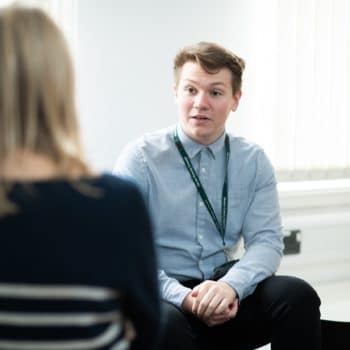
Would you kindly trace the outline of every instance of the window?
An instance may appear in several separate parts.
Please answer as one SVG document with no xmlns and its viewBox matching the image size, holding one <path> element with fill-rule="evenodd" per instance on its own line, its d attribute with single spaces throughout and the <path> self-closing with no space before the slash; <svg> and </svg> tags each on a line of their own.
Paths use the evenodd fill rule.
<svg viewBox="0 0 350 350">
<path fill-rule="evenodd" d="M 249 101 L 242 100 L 241 114 L 242 118 L 231 118 L 229 127 L 262 145 L 269 155 L 276 169 L 279 181 L 287 181 L 350 178 L 350 2 L 346 0 L 267 0 L 254 2 L 252 17 L 253 32 L 250 53 L 246 59 L 247 65 L 245 80 L 243 84 L 243 93 Z"/>
</svg>

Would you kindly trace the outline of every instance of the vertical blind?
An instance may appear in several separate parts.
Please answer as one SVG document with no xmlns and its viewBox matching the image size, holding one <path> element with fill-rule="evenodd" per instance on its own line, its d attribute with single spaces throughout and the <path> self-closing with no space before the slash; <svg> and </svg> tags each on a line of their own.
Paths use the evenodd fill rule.
<svg viewBox="0 0 350 350">
<path fill-rule="evenodd" d="M 270 157 L 277 171 L 277 175 L 280 181 L 314 180 L 322 179 L 350 178 L 350 12 L 350 0 L 266 0 L 264 1 L 252 1 L 252 33 L 247 52 L 247 65 L 244 87 L 241 113 L 238 121 L 233 116 L 228 127 L 241 133 L 262 145 Z"/>
</svg>

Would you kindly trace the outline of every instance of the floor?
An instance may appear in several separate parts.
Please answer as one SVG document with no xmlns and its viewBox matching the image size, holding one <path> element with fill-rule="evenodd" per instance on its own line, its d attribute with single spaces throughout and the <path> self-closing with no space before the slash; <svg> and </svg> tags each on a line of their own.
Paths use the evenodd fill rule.
<svg viewBox="0 0 350 350">
<path fill-rule="evenodd" d="M 327 320 L 334 320 L 339 321 L 350 322 L 350 280 L 346 281 L 335 282 L 327 284 L 315 285 L 314 286 L 320 297 L 322 302 L 321 307 L 321 318 Z M 270 350 L 270 344 L 265 346 L 258 349 L 259 350 Z"/>
</svg>

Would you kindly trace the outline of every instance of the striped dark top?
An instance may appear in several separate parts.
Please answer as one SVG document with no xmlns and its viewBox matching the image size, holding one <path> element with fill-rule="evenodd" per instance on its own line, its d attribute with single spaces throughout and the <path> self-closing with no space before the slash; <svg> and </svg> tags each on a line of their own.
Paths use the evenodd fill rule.
<svg viewBox="0 0 350 350">
<path fill-rule="evenodd" d="M 65 180 L 57 180 L 11 184 L 10 197 L 18 206 L 19 214 L 0 218 L 0 349 L 46 350 L 103 349 L 154 349 L 159 328 L 159 303 L 154 252 L 148 215 L 138 191 L 129 183 L 110 175 L 70 182 Z M 130 320 L 136 333 L 136 337 L 130 345 L 125 333 Z"/>
</svg>

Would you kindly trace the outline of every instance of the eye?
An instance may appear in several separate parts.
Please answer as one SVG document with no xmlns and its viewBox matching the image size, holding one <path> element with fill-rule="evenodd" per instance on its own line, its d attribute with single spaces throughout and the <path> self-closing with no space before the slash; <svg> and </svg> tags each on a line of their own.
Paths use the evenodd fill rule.
<svg viewBox="0 0 350 350">
<path fill-rule="evenodd" d="M 188 94 L 193 95 L 196 93 L 196 89 L 195 88 L 191 86 L 187 86 L 186 88 L 185 86 L 185 90 Z"/>
<path fill-rule="evenodd" d="M 212 90 L 211 93 L 212 97 L 213 95 L 214 97 L 223 95 L 223 93 L 219 90 Z"/>
</svg>

